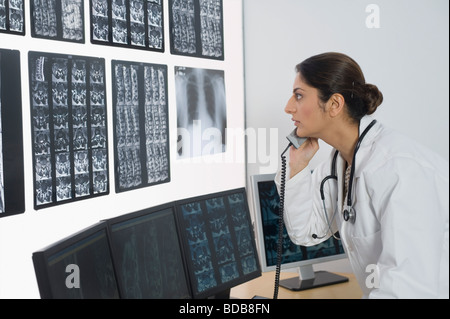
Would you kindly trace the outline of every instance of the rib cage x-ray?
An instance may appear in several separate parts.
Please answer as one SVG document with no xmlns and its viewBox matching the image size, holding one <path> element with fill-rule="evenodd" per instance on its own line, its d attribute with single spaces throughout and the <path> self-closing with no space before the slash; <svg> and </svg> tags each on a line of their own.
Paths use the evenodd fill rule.
<svg viewBox="0 0 450 319">
<path fill-rule="evenodd" d="M 25 33 L 24 24 L 24 9 L 23 0 L 0 0 L 0 32 L 6 32 L 23 34 Z"/>
<path fill-rule="evenodd" d="M 225 136 L 227 123 L 226 114 L 226 97 L 225 88 L 224 71 L 181 67 L 175 67 L 176 96 L 177 104 L 178 142 L 177 150 L 179 157 L 194 157 L 225 152 Z"/>
</svg>

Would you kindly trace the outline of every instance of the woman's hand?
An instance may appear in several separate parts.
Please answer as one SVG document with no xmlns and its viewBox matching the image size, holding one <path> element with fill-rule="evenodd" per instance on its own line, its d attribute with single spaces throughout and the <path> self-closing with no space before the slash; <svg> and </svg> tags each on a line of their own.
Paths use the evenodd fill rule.
<svg viewBox="0 0 450 319">
<path fill-rule="evenodd" d="M 294 177 L 294 176 L 305 168 L 319 149 L 318 139 L 309 137 L 306 142 L 305 142 L 297 149 L 291 145 L 290 150 L 289 164 L 290 170 L 290 178 Z"/>
</svg>

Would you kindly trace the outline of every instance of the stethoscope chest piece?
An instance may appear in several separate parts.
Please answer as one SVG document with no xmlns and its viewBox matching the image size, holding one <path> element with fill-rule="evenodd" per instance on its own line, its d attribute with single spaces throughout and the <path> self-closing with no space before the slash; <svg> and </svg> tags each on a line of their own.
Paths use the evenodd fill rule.
<svg viewBox="0 0 450 319">
<path fill-rule="evenodd" d="M 354 224 L 356 219 L 356 213 L 353 207 L 349 207 L 345 209 L 343 213 L 343 217 L 346 222 L 350 221 L 353 225 Z"/>
</svg>

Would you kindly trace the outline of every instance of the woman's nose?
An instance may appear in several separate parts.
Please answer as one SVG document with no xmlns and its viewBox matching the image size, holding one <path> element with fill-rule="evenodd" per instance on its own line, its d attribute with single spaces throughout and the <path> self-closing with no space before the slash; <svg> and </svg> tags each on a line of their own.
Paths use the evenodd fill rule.
<svg viewBox="0 0 450 319">
<path fill-rule="evenodd" d="M 290 99 L 289 99 L 284 109 L 284 110 L 287 114 L 291 114 L 295 113 L 296 109 L 292 102 L 292 98 Z"/>
</svg>

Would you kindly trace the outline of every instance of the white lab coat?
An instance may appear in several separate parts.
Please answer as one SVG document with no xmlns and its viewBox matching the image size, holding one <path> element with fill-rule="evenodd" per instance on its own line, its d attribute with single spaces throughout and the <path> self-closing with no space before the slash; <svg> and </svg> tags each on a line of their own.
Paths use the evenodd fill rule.
<svg viewBox="0 0 450 319">
<path fill-rule="evenodd" d="M 336 166 L 338 181 L 329 181 L 325 187 L 325 198 L 327 210 L 330 220 L 334 211 L 338 209 L 332 225 L 333 232 L 339 230 L 343 245 L 354 273 L 363 292 L 363 298 L 449 298 L 449 163 L 426 148 L 377 122 L 366 135 L 356 156 L 355 176 L 353 184 L 353 206 L 356 211 L 356 219 L 354 224 L 344 221 L 342 216 L 345 160 L 339 155 Z M 287 165 L 285 197 L 285 214 L 284 219 L 287 231 L 293 242 L 299 245 L 309 246 L 317 244 L 330 237 L 329 227 L 326 221 L 319 189 L 322 179 L 330 174 L 333 151 L 329 160 L 320 164 L 312 171 L 309 166 L 289 180 L 289 165 Z M 366 115 L 360 122 L 360 133 L 364 130 L 373 119 Z M 319 237 L 329 233 L 324 239 L 313 239 L 312 235 L 316 233 Z M 280 184 L 280 171 L 275 180 L 279 190 Z"/>
</svg>

